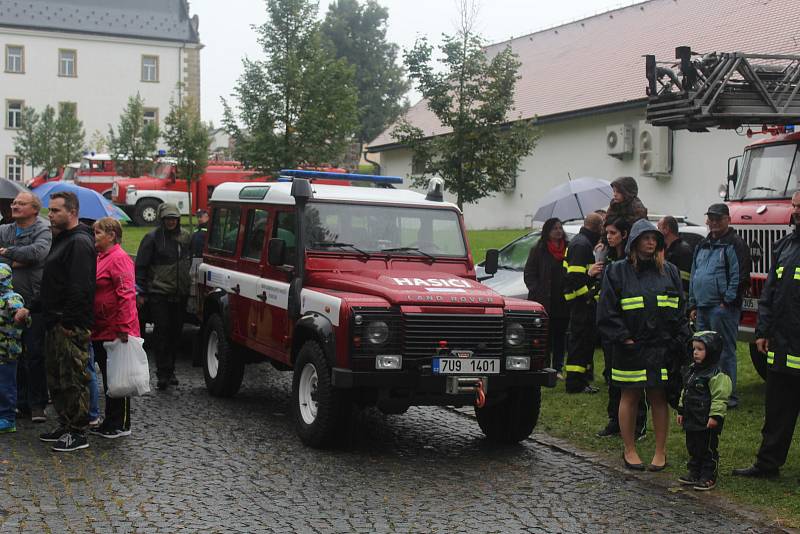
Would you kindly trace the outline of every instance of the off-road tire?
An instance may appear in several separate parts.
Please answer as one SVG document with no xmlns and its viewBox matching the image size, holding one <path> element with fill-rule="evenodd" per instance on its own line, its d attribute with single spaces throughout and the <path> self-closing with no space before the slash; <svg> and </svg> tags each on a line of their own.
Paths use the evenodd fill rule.
<svg viewBox="0 0 800 534">
<path fill-rule="evenodd" d="M 315 341 L 307 341 L 302 346 L 295 361 L 292 388 L 292 413 L 297 433 L 303 443 L 314 448 L 326 448 L 339 444 L 348 429 L 351 418 L 352 404 L 346 391 L 334 388 L 332 384 L 331 368 L 320 345 Z M 301 396 L 307 400 L 313 397 L 316 402 L 315 406 L 304 401 Z"/>
<path fill-rule="evenodd" d="M 135 205 L 132 220 L 136 225 L 141 226 L 155 225 L 158 221 L 157 217 L 158 209 L 161 203 L 160 201 L 153 199 L 142 199 Z"/>
<path fill-rule="evenodd" d="M 206 322 L 203 328 L 203 370 L 206 386 L 211 395 L 217 397 L 231 397 L 237 393 L 243 380 L 244 370 L 244 363 L 235 350 L 230 341 L 226 336 L 222 318 L 217 314 L 212 314 Z"/>
<path fill-rule="evenodd" d="M 749 344 L 750 354 L 751 360 L 755 369 L 759 375 L 762 379 L 766 380 L 768 371 L 767 356 L 757 350 L 756 346 L 753 342 Z"/>
<path fill-rule="evenodd" d="M 475 407 L 475 414 L 479 425 L 482 431 L 489 440 L 505 444 L 510 444 L 519 442 L 530 436 L 538 421 L 541 404 L 541 391 L 539 386 L 525 388 L 515 388 L 508 391 L 505 399 L 498 402 L 492 403 L 490 397 L 483 408 Z"/>
</svg>

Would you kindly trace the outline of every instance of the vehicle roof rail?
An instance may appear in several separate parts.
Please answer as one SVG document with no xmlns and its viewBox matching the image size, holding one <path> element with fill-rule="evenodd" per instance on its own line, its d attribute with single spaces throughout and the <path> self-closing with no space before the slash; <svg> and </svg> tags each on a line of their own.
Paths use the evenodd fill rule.
<svg viewBox="0 0 800 534">
<path fill-rule="evenodd" d="M 313 182 L 315 179 L 332 180 L 337 180 L 345 182 L 363 182 L 372 183 L 380 187 L 392 187 L 392 184 L 402 184 L 404 178 L 396 176 L 382 176 L 361 174 L 332 172 L 291 169 L 285 169 L 280 171 L 278 181 L 289 182 L 296 178 L 302 178 L 307 179 Z"/>
</svg>

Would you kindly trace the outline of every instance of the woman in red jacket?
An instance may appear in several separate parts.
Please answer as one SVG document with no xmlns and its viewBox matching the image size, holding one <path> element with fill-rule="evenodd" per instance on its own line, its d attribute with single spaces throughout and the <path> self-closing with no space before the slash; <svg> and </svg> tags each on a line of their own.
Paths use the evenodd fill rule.
<svg viewBox="0 0 800 534">
<path fill-rule="evenodd" d="M 102 342 L 119 339 L 124 343 L 128 341 L 128 336 L 140 336 L 140 329 L 136 304 L 135 277 L 134 264 L 126 252 L 121 248 L 122 229 L 119 221 L 107 216 L 95 222 L 93 226 L 97 256 L 96 284 L 94 306 L 94 326 L 92 330 L 92 342 L 96 360 L 100 366 L 104 382 L 104 390 L 108 392 L 107 377 L 107 354 Z M 105 419 L 98 429 L 89 431 L 93 434 L 110 439 L 130 435 L 130 398 L 112 398 L 105 396 Z"/>
</svg>

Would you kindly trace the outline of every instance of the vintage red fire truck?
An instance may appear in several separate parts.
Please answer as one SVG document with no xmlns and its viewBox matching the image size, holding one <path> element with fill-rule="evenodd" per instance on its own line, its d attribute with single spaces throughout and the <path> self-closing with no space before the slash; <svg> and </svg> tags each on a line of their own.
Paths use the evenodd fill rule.
<svg viewBox="0 0 800 534">
<path fill-rule="evenodd" d="M 134 178 L 117 179 L 113 185 L 110 193 L 112 201 L 126 212 L 137 225 L 155 224 L 158 206 L 165 202 L 175 203 L 184 215 L 199 209 L 207 209 L 209 196 L 220 183 L 250 181 L 257 176 L 257 171 L 246 169 L 238 162 L 218 161 L 209 161 L 206 172 L 197 180 L 191 182 L 191 202 L 186 180 L 176 178 L 177 174 L 175 160 L 170 158 L 161 158 L 156 164 L 151 175 Z"/>
<path fill-rule="evenodd" d="M 411 406 L 474 406 L 479 426 L 490 439 L 512 443 L 529 436 L 537 422 L 540 408 L 540 386 L 555 386 L 555 371 L 546 367 L 547 315 L 538 303 L 503 297 L 477 281 L 460 210 L 441 199 L 442 183 L 436 180 L 428 195 L 387 187 L 401 178 L 286 170 L 292 181 L 223 183 L 213 191 L 207 248 L 197 277 L 202 338 L 202 358 L 207 389 L 213 396 L 234 396 L 242 382 L 245 364 L 265 361 L 293 373 L 291 408 L 296 430 L 304 444 L 322 447 L 336 442 L 348 425 L 354 407 L 372 405 L 387 413 L 402 413 Z M 314 179 L 370 181 L 384 187 L 320 185 Z M 488 273 L 496 269 L 497 251 L 488 254 Z"/>
<path fill-rule="evenodd" d="M 800 117 L 800 56 L 729 53 L 695 54 L 687 47 L 678 47 L 676 51 L 676 62 L 658 63 L 653 56 L 647 56 L 648 95 L 647 120 L 655 125 L 701 132 L 711 127 L 743 129 L 749 125 L 758 131 L 747 130 L 747 135 L 764 134 L 765 138 L 757 140 L 745 148 L 744 155 L 728 159 L 728 182 L 722 191 L 730 208 L 732 225 L 750 247 L 752 263 L 751 287 L 744 301 L 739 338 L 750 343 L 751 360 L 763 378 L 766 374 L 766 356 L 758 352 L 753 344 L 759 298 L 772 263 L 772 245 L 791 230 L 791 196 L 800 186 L 800 134 L 792 132 Z"/>
<path fill-rule="evenodd" d="M 112 157 L 107 154 L 99 154 L 91 153 L 83 156 L 80 163 L 80 167 L 75 176 L 75 184 L 84 187 L 95 190 L 110 200 L 113 186 L 116 181 L 125 178 L 117 171 L 115 163 Z"/>
<path fill-rule="evenodd" d="M 63 167 L 61 167 L 55 171 L 44 171 L 42 172 L 26 183 L 26 186 L 33 189 L 46 183 L 61 181 L 74 182 L 76 176 L 80 169 L 80 163 L 71 163 Z"/>
</svg>

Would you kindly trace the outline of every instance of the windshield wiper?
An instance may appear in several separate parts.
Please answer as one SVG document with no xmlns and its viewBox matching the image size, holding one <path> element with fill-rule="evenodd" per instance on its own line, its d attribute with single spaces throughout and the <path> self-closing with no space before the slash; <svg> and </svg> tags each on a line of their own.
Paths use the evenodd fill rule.
<svg viewBox="0 0 800 534">
<path fill-rule="evenodd" d="M 382 249 L 381 252 L 389 252 L 387 253 L 396 252 L 417 252 L 431 260 L 432 262 L 435 261 L 435 257 L 432 255 L 419 249 L 418 247 L 396 247 L 394 248 L 390 248 Z"/>
<path fill-rule="evenodd" d="M 322 241 L 313 242 L 309 245 L 312 247 L 328 248 L 332 247 L 349 248 L 354 250 L 364 256 L 365 258 L 370 259 L 371 255 L 365 251 L 357 247 L 351 243 L 338 242 Z"/>
<path fill-rule="evenodd" d="M 776 190 L 770 187 L 762 186 L 758 186 L 750 189 L 748 192 L 753 191 L 762 190 L 767 191 L 771 191 L 775 192 Z"/>
</svg>

